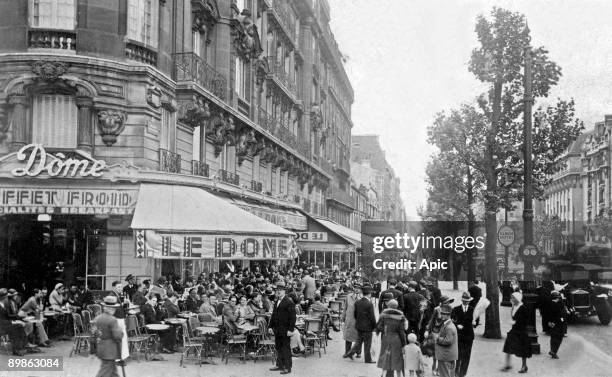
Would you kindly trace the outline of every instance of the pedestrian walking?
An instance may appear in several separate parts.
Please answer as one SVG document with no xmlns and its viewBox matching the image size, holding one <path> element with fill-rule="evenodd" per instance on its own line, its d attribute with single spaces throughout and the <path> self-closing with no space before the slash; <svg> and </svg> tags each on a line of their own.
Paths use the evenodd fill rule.
<svg viewBox="0 0 612 377">
<path fill-rule="evenodd" d="M 455 369 L 455 375 L 458 377 L 465 377 L 468 369 L 471 355 L 472 346 L 474 339 L 473 319 L 474 307 L 470 305 L 473 300 L 469 292 L 464 292 L 461 299 L 462 304 L 452 309 L 451 318 L 457 329 L 458 339 L 458 358 Z"/>
<path fill-rule="evenodd" d="M 532 357 L 531 346 L 527 330 L 527 326 L 529 314 L 526 307 L 522 304 L 522 294 L 519 292 L 515 292 L 511 294 L 512 311 L 511 313 L 514 323 L 511 329 L 508 333 L 504 344 L 503 351 L 506 355 L 506 364 L 502 369 L 502 371 L 507 371 L 511 369 L 511 355 L 516 355 L 522 359 L 522 367 L 519 371 L 519 373 L 527 373 L 528 369 L 526 362 L 526 359 Z"/>
<path fill-rule="evenodd" d="M 347 296 L 346 301 L 347 305 L 346 309 L 343 314 L 343 320 L 344 324 L 343 333 L 343 338 L 345 341 L 345 355 L 348 354 L 352 347 L 352 342 L 357 342 L 359 337 L 358 332 L 356 327 L 355 312 L 355 304 L 361 297 L 362 292 L 360 284 L 355 284 L 353 288 L 353 292 Z M 361 351 L 357 352 L 357 357 L 360 357 L 360 352 Z"/>
<path fill-rule="evenodd" d="M 270 327 L 273 331 L 275 338 L 275 347 L 277 352 L 276 367 L 269 369 L 272 371 L 280 371 L 282 375 L 291 373 L 292 365 L 292 357 L 291 352 L 290 339 L 295 329 L 296 318 L 295 303 L 290 297 L 286 295 L 286 288 L 285 284 L 282 280 L 276 283 L 276 294 L 277 300 L 274 307 L 270 321 Z"/>
<path fill-rule="evenodd" d="M 383 297 L 388 293 L 392 293 L 393 297 L 398 303 L 400 310 L 404 308 L 403 307 L 402 292 L 396 288 L 398 282 L 394 279 L 390 279 L 387 283 L 387 289 L 380 294 L 380 299 L 378 304 L 379 306 L 379 313 L 382 313 L 383 309 L 383 302 L 384 304 Z"/>
<path fill-rule="evenodd" d="M 435 355 L 438 362 L 438 369 L 440 377 L 454 377 L 455 364 L 458 357 L 458 347 L 457 330 L 451 319 L 452 308 L 448 305 L 443 305 L 440 311 L 443 321 L 436 343 L 435 350 Z"/>
<path fill-rule="evenodd" d="M 549 307 L 548 318 L 549 322 L 548 323 L 549 333 L 551 337 L 550 342 L 550 350 L 549 354 L 554 360 L 559 358 L 557 354 L 559 348 L 561 344 L 567 329 L 566 318 L 566 309 L 561 297 L 560 291 L 551 291 L 551 298 L 552 300 Z"/>
<path fill-rule="evenodd" d="M 92 321 L 93 330 L 92 332 L 97 339 L 97 346 L 91 348 L 93 353 L 94 349 L 97 356 L 101 361 L 101 368 L 95 377 L 118 377 L 115 360 L 121 359 L 121 344 L 123 336 L 123 332 L 117 320 L 114 316 L 115 312 L 120 306 L 116 296 L 107 296 L 102 303 L 103 308 L 103 312 Z"/>
<path fill-rule="evenodd" d="M 357 341 L 349 351 L 342 357 L 353 359 L 353 355 L 361 352 L 362 345 L 363 343 L 364 359 L 365 363 L 375 363 L 372 359 L 371 352 L 372 333 L 376 327 L 376 320 L 374 312 L 374 307 L 371 301 L 371 289 L 368 285 L 363 288 L 363 297 L 354 304 L 354 315 L 357 333 L 358 333 Z"/>
<path fill-rule="evenodd" d="M 402 310 L 409 323 L 409 327 L 408 331 L 412 333 L 419 334 L 419 330 L 420 310 L 421 301 L 424 300 L 423 296 L 416 292 L 418 285 L 416 281 L 410 281 L 408 284 L 408 288 L 406 292 L 402 297 L 403 305 Z"/>
<path fill-rule="evenodd" d="M 418 377 L 423 375 L 425 367 L 424 357 L 419 346 L 416 344 L 417 340 L 417 336 L 411 332 L 407 337 L 408 343 L 403 349 L 404 363 L 404 376 L 416 376 Z"/>
<path fill-rule="evenodd" d="M 406 343 L 405 331 L 407 330 L 407 320 L 403 314 L 398 308 L 398 302 L 394 299 L 387 301 L 387 308 L 381 313 L 376 326 L 376 330 L 377 334 L 381 334 L 381 343 L 377 367 L 383 370 L 383 375 L 387 377 L 393 377 L 394 371 L 397 377 L 401 376 L 403 369 L 403 356 L 402 351 Z"/>
<path fill-rule="evenodd" d="M 425 333 L 425 341 L 422 348 L 424 353 L 425 354 L 433 357 L 432 368 L 432 373 L 435 377 L 439 375 L 437 367 L 437 360 L 435 356 L 435 347 L 440 330 L 445 321 L 443 320 L 441 312 L 441 305 L 449 305 L 455 301 L 447 296 L 443 295 L 438 298 L 440 304 L 435 307 L 432 316 L 427 326 L 427 329 Z"/>
</svg>

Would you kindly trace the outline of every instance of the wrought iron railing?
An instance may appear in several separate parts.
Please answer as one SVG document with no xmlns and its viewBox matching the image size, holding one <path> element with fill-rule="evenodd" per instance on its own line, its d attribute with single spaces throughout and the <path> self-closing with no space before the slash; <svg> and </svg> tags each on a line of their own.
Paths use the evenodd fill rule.
<svg viewBox="0 0 612 377">
<path fill-rule="evenodd" d="M 196 54 L 191 52 L 179 53 L 173 54 L 174 60 L 174 75 L 176 81 L 194 81 L 224 101 L 226 94 L 227 83 L 226 78 Z"/>
<path fill-rule="evenodd" d="M 355 208 L 355 201 L 353 197 L 346 191 L 342 190 L 338 187 L 331 186 L 328 190 L 327 200 L 333 200 L 351 208 Z"/>
<path fill-rule="evenodd" d="M 291 9 L 288 0 L 272 0 L 272 8 L 278 21 L 285 29 L 292 41 L 296 42 L 296 31 L 295 20 L 290 16 Z"/>
<path fill-rule="evenodd" d="M 172 173 L 181 173 L 181 156 L 177 153 L 175 153 L 165 149 L 159 149 L 159 167 L 160 171 Z"/>
<path fill-rule="evenodd" d="M 333 175 L 334 173 L 333 165 L 324 158 L 320 158 L 319 165 L 324 171 L 328 173 Z"/>
<path fill-rule="evenodd" d="M 251 190 L 257 192 L 261 193 L 263 190 L 263 186 L 262 182 L 261 182 L 253 180 L 251 182 Z"/>
<path fill-rule="evenodd" d="M 125 51 L 125 55 L 128 59 L 137 61 L 154 66 L 157 66 L 157 52 L 153 51 L 146 47 L 141 45 L 130 42 L 126 42 Z"/>
<path fill-rule="evenodd" d="M 283 62 L 277 61 L 276 57 L 273 56 L 269 58 L 269 62 L 272 62 L 269 66 L 270 70 L 273 75 L 293 96 L 297 96 L 297 85 L 293 78 L 291 77 L 290 73 L 286 72 Z"/>
<path fill-rule="evenodd" d="M 42 29 L 31 29 L 28 34 L 28 47 L 33 48 L 44 48 L 66 50 L 76 50 L 76 33 L 72 31 L 52 30 Z"/>
<path fill-rule="evenodd" d="M 209 177 L 209 165 L 200 161 L 196 160 L 192 160 L 192 174 L 205 177 Z"/>
<path fill-rule="evenodd" d="M 238 186 L 239 186 L 240 178 L 238 174 L 221 169 L 218 171 L 219 177 L 219 179 L 223 182 Z"/>
</svg>

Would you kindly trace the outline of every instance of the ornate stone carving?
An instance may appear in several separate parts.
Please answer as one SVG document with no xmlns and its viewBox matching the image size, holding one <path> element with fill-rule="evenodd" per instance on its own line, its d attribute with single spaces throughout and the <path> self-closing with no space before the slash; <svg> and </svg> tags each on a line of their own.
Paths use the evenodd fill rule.
<svg viewBox="0 0 612 377">
<path fill-rule="evenodd" d="M 265 79 L 270 72 L 269 65 L 267 57 L 259 57 L 255 62 L 256 83 L 260 90 L 263 90 L 263 83 Z"/>
<path fill-rule="evenodd" d="M 268 142 L 264 142 L 264 146 L 262 151 L 260 153 L 260 161 L 264 163 L 270 163 L 274 162 L 277 152 L 276 154 L 276 149 L 272 144 Z"/>
<path fill-rule="evenodd" d="M 103 141 L 106 146 L 112 146 L 117 140 L 118 135 L 124 130 L 125 126 L 126 115 L 125 112 L 116 110 L 98 110 L 98 128 Z"/>
<path fill-rule="evenodd" d="M 147 88 L 146 97 L 147 103 L 154 108 L 158 109 L 161 105 L 161 101 L 162 93 L 160 89 L 156 86 L 150 86 Z"/>
<path fill-rule="evenodd" d="M 211 116 L 211 112 L 207 101 L 205 101 L 200 97 L 192 101 L 181 102 L 179 105 L 179 121 L 180 121 L 194 128 L 197 127 L 203 127 L 203 129 L 207 128 L 208 122 Z"/>
<path fill-rule="evenodd" d="M 323 120 L 323 115 L 319 105 L 317 104 L 313 104 L 311 108 L 311 113 L 310 111 L 311 119 L 311 126 L 312 130 L 317 131 L 321 129 L 322 128 Z"/>
<path fill-rule="evenodd" d="M 258 143 L 256 139 L 254 130 L 250 129 L 244 129 L 239 135 L 236 144 L 236 150 L 237 162 L 241 166 L 244 160 L 247 156 L 253 156 L 255 148 Z"/>
<path fill-rule="evenodd" d="M 212 137 L 212 141 L 214 146 L 214 150 L 215 156 L 218 156 L 221 152 L 226 144 L 235 145 L 235 139 L 234 135 L 235 127 L 233 118 L 230 115 L 227 120 L 223 113 L 219 111 L 219 114 L 213 117 L 210 123 L 210 128 L 213 134 Z"/>
<path fill-rule="evenodd" d="M 191 0 L 192 8 L 192 12 L 193 16 L 192 29 L 206 35 L 206 42 L 210 44 L 210 32 L 211 30 L 219 20 L 220 16 L 217 3 L 215 0 Z"/>
<path fill-rule="evenodd" d="M 66 63 L 58 61 L 44 60 L 39 60 L 32 63 L 32 71 L 44 81 L 55 81 L 59 79 L 59 77 L 66 73 L 69 67 L 70 66 Z"/>
<path fill-rule="evenodd" d="M 248 9 L 244 9 L 240 14 L 236 5 L 232 3 L 232 18 L 230 21 L 232 28 L 233 41 L 238 55 L 247 61 L 250 61 L 259 57 L 263 51 L 260 40 L 257 28 L 251 17 L 251 13 Z"/>
<path fill-rule="evenodd" d="M 287 170 L 287 162 L 288 164 L 287 154 L 285 150 L 281 150 L 278 154 L 277 152 L 275 159 L 273 163 L 273 167 L 275 168 L 279 168 L 282 170 Z"/>
<path fill-rule="evenodd" d="M 9 128 L 9 124 L 8 117 L 6 113 L 6 104 L 2 103 L 1 105 L 0 103 L 0 142 L 4 141 L 7 137 L 7 133 Z"/>
<path fill-rule="evenodd" d="M 321 133 L 320 144 L 324 144 L 329 136 L 330 132 L 330 127 L 328 124 L 323 130 Z"/>
</svg>

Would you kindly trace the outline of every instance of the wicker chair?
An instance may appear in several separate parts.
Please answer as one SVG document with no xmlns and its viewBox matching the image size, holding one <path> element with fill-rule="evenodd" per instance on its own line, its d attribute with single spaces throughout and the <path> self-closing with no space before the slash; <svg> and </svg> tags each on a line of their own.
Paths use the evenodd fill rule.
<svg viewBox="0 0 612 377">
<path fill-rule="evenodd" d="M 184 364 L 184 360 L 190 358 L 189 354 L 193 353 L 193 359 L 197 359 L 201 368 L 202 360 L 202 355 L 204 344 L 200 342 L 195 341 L 191 338 L 189 330 L 186 323 L 181 324 L 182 332 L 183 344 L 184 348 L 181 355 L 180 364 L 181 367 L 185 367 Z"/>
<path fill-rule="evenodd" d="M 87 305 L 87 310 L 89 310 L 93 316 L 93 318 L 92 319 L 96 317 L 100 314 L 101 314 L 101 305 L 99 304 L 91 304 Z"/>
<path fill-rule="evenodd" d="M 128 339 L 128 344 L 130 352 L 135 351 L 136 356 L 136 360 L 139 361 L 138 353 L 144 352 L 145 358 L 148 361 L 150 352 L 149 347 L 149 342 L 150 336 L 147 334 L 140 334 L 140 333 L 136 316 L 130 314 L 126 319 L 126 328 Z"/>
<path fill-rule="evenodd" d="M 246 363 L 246 346 L 247 340 L 245 335 L 235 333 L 231 325 L 227 323 L 224 318 L 224 326 L 225 336 L 223 341 L 224 349 L 222 355 L 222 362 L 224 358 L 227 365 L 230 356 L 232 352 L 237 350 L 240 352 L 235 352 L 235 355 L 242 358 L 244 363 Z"/>
<path fill-rule="evenodd" d="M 275 340 L 268 333 L 268 324 L 265 316 L 256 316 L 255 320 L 255 324 L 259 326 L 256 357 L 255 361 L 260 357 L 265 357 L 269 354 L 272 358 L 273 365 L 276 361 L 276 357 Z"/>
<path fill-rule="evenodd" d="M 82 320 L 83 324 L 83 328 L 85 332 L 91 333 L 91 319 L 92 321 L 91 315 L 91 311 L 85 309 L 81 311 Z"/>
<path fill-rule="evenodd" d="M 323 322 L 323 318 L 316 319 L 305 319 L 305 335 L 304 339 L 305 345 L 313 354 L 316 345 L 320 358 L 321 356 L 321 348 L 323 348 L 326 354 L 326 340 L 325 342 L 326 335 L 324 329 Z"/>
<path fill-rule="evenodd" d="M 80 314 L 76 313 L 72 313 L 73 322 L 74 336 L 73 346 L 70 352 L 69 357 L 70 357 L 74 354 L 79 353 L 85 349 L 89 350 L 91 347 L 92 335 L 84 330 L 82 319 Z"/>
</svg>

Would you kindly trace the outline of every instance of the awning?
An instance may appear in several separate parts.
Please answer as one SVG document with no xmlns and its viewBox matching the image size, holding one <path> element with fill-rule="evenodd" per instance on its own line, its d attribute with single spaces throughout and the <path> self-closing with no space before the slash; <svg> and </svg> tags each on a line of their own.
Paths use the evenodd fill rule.
<svg viewBox="0 0 612 377">
<path fill-rule="evenodd" d="M 361 233 L 358 232 L 343 226 L 332 221 L 327 220 L 318 218 L 313 219 L 330 230 L 334 233 L 338 235 L 354 245 L 358 248 L 362 247 L 361 246 Z"/>
<path fill-rule="evenodd" d="M 297 210 L 273 208 L 263 205 L 252 204 L 239 199 L 231 198 L 229 201 L 240 208 L 267 221 L 287 229 L 298 231 L 305 231 L 307 228 L 307 218 Z"/>
<path fill-rule="evenodd" d="M 141 184 L 131 228 L 135 230 L 136 250 L 136 258 L 151 257 L 161 259 L 243 259 L 257 260 L 272 259 L 291 259 L 296 257 L 297 250 L 294 238 L 294 233 L 262 219 L 231 204 L 224 200 L 196 187 L 177 186 L 160 184 Z"/>
<path fill-rule="evenodd" d="M 141 184 L 137 202 L 131 226 L 132 229 L 142 229 L 175 232 L 191 232 L 223 234 L 291 235 L 293 233 L 281 227 L 264 220 L 225 201 L 199 188 L 175 185 L 153 184 Z"/>
</svg>

